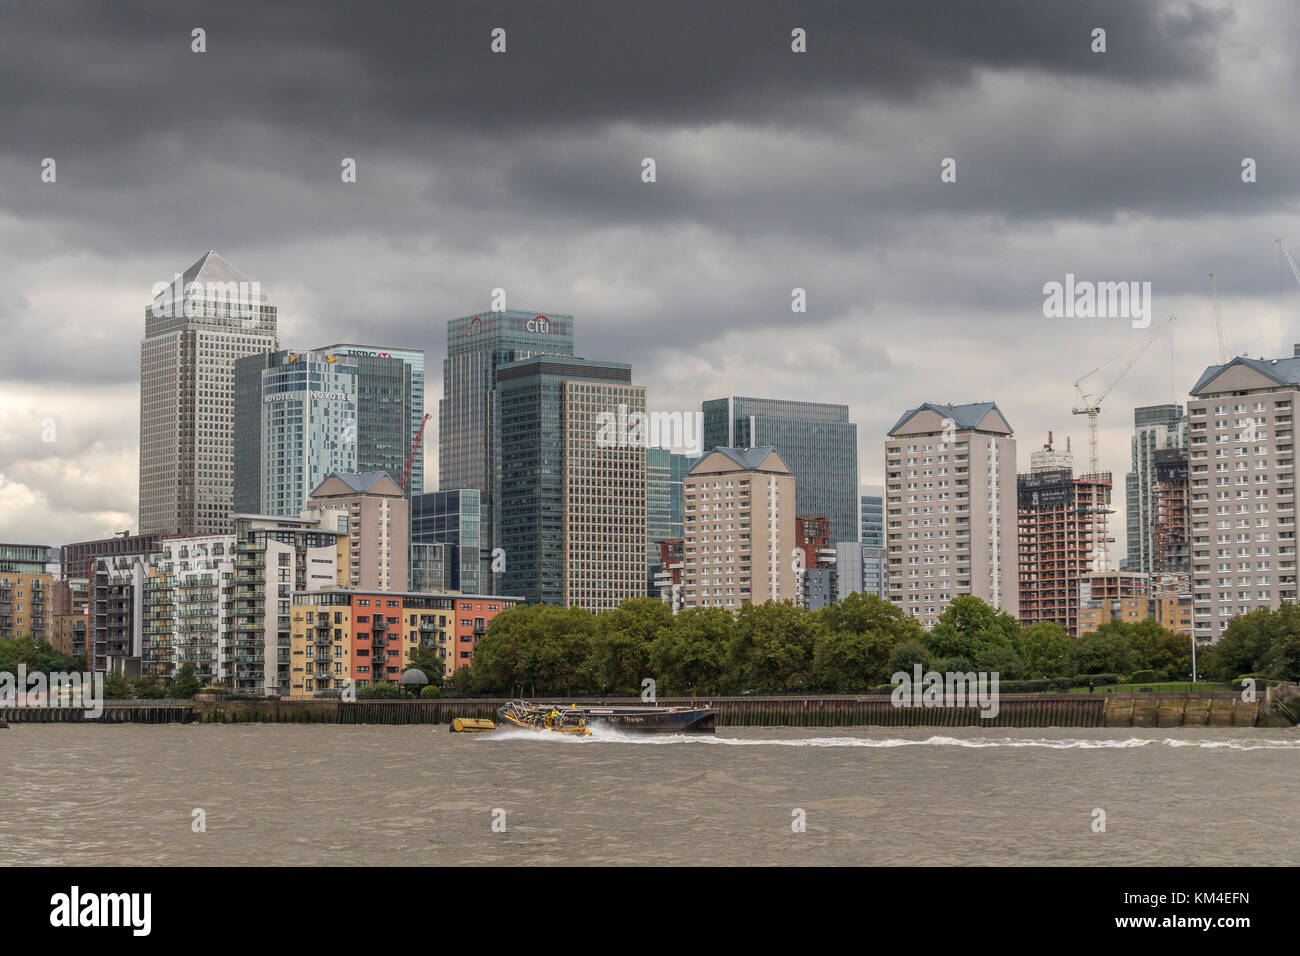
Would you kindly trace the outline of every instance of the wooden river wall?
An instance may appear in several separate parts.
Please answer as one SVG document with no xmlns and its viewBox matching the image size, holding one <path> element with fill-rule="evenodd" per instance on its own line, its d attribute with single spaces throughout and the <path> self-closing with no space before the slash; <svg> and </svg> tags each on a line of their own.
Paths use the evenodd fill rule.
<svg viewBox="0 0 1300 956">
<path fill-rule="evenodd" d="M 710 706 L 718 711 L 718 727 L 757 726 L 821 727 L 877 726 L 986 727 L 1226 727 L 1291 726 L 1287 717 L 1264 701 L 1246 702 L 1233 693 L 1187 695 L 1129 694 L 1000 695 L 997 716 L 984 718 L 977 707 L 894 707 L 888 695 L 779 697 L 660 698 L 659 705 Z M 455 717 L 495 718 L 501 699 L 362 700 L 357 702 L 270 700 L 106 701 L 99 723 L 328 723 L 351 724 L 448 724 Z M 0 718 L 13 724 L 91 721 L 84 711 L 76 708 L 0 708 Z M 638 698 L 585 702 L 640 705 Z"/>
</svg>

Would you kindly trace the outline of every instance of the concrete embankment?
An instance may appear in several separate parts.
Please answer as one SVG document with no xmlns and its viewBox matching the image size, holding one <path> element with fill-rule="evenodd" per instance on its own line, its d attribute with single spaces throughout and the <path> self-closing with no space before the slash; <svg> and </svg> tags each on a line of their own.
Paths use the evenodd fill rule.
<svg viewBox="0 0 1300 956">
<path fill-rule="evenodd" d="M 829 727 L 866 726 L 1015 727 L 1291 727 L 1296 702 L 1278 707 L 1275 694 L 1261 694 L 1256 702 L 1243 701 L 1238 693 L 1184 695 L 1100 693 L 1051 695 L 1001 694 L 996 715 L 984 717 L 978 707 L 896 707 L 887 695 L 778 697 L 660 698 L 659 705 L 711 706 L 719 712 L 719 727 L 756 726 Z M 372 700 L 345 702 L 334 700 L 227 700 L 219 698 L 190 701 L 106 701 L 99 723 L 250 723 L 447 724 L 457 717 L 494 719 L 500 699 Z M 0 710 L 0 718 L 13 724 L 94 721 L 80 708 L 12 708 Z M 640 699 L 605 699 L 608 704 L 642 705 Z"/>
</svg>

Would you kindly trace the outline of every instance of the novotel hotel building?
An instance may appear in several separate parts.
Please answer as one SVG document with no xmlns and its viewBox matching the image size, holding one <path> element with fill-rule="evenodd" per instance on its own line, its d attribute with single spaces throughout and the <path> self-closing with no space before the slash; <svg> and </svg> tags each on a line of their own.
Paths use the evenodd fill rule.
<svg viewBox="0 0 1300 956">
<path fill-rule="evenodd" d="M 283 350 L 238 360 L 235 373 L 235 475 L 234 502 L 235 512 L 297 518 L 311 493 L 331 472 L 385 472 L 399 482 L 408 446 L 412 384 L 409 366 L 399 357 L 308 351 Z"/>
</svg>

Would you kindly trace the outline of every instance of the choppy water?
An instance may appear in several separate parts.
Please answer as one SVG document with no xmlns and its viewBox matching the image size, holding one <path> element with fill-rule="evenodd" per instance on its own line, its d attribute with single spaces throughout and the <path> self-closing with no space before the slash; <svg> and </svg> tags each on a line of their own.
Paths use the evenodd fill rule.
<svg viewBox="0 0 1300 956">
<path fill-rule="evenodd" d="M 717 737 L 630 737 L 608 732 L 584 739 L 526 734 L 457 735 L 426 726 L 239 725 L 133 726 L 19 725 L 0 733 L 0 864 L 717 864 L 1300 864 L 1300 733 L 1289 730 L 1115 730 L 871 728 L 837 730 L 723 729 Z M 1092 832 L 1094 807 L 1106 811 L 1106 833 Z M 195 808 L 205 810 L 207 832 L 191 831 Z M 806 833 L 791 832 L 796 807 L 806 813 Z M 492 831 L 495 810 L 504 810 L 505 833 Z"/>
</svg>

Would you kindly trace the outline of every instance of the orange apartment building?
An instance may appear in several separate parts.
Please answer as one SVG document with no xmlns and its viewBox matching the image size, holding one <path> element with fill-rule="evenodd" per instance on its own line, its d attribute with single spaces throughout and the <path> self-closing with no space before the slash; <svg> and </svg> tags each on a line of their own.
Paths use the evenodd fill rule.
<svg viewBox="0 0 1300 956">
<path fill-rule="evenodd" d="M 379 682 L 397 682 L 415 647 L 435 647 L 444 661 L 446 677 L 472 662 L 475 645 L 497 613 L 521 603 L 521 597 L 329 589 L 298 592 L 293 595 L 290 649 L 290 698 L 309 699 L 324 691 L 339 691 L 349 679 L 356 688 Z"/>
</svg>

